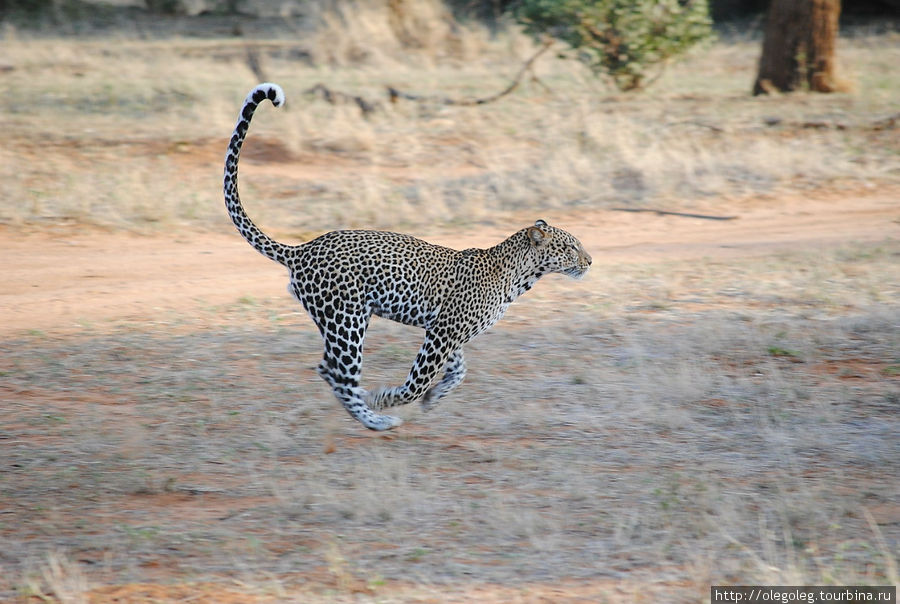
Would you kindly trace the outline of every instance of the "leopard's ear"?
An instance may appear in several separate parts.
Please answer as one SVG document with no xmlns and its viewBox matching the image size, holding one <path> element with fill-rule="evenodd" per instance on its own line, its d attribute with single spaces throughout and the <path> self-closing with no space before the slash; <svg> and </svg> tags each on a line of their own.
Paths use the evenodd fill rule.
<svg viewBox="0 0 900 604">
<path fill-rule="evenodd" d="M 532 245 L 539 248 L 547 244 L 550 239 L 550 234 L 542 230 L 537 226 L 536 226 L 526 228 L 528 238 Z M 547 225 L 541 221 L 537 221 L 543 223 L 543 227 Z"/>
<path fill-rule="evenodd" d="M 542 219 L 538 219 L 535 223 L 534 227 L 545 227 L 549 226 L 547 222 Z"/>
</svg>

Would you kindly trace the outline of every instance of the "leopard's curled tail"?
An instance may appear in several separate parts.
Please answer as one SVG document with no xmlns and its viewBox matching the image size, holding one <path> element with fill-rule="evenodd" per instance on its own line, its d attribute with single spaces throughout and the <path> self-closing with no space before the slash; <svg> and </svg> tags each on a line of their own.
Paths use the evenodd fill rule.
<svg viewBox="0 0 900 604">
<path fill-rule="evenodd" d="M 283 105 L 285 98 L 281 87 L 273 83 L 263 83 L 251 90 L 245 101 L 229 144 L 225 159 L 224 176 L 224 194 L 226 207 L 234 224 L 243 237 L 258 251 L 267 257 L 284 265 L 287 260 L 287 251 L 292 247 L 277 242 L 261 231 L 245 212 L 238 191 L 238 164 L 241 148 L 247 133 L 252 116 L 260 103 L 267 99 L 276 107 Z"/>
</svg>

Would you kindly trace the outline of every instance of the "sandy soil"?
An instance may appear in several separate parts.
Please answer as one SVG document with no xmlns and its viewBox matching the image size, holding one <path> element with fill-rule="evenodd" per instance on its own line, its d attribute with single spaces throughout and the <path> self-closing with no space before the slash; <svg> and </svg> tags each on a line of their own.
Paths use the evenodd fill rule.
<svg viewBox="0 0 900 604">
<path fill-rule="evenodd" d="M 232 303 L 243 295 L 277 296 L 287 283 L 281 271 L 252 252 L 237 234 L 184 233 L 146 236 L 67 229 L 62 232 L 0 232 L 0 252 L 6 263 L 0 295 L 1 333 L 9 335 L 28 330 L 63 332 L 90 324 L 96 327 L 118 321 L 140 322 L 172 313 L 190 313 L 194 309 Z M 900 191 L 890 190 L 851 195 L 844 194 L 818 195 L 809 198 L 769 199 L 712 204 L 706 210 L 693 212 L 734 219 L 712 220 L 651 213 L 588 211 L 542 217 L 578 235 L 593 257 L 596 267 L 630 263 L 763 255 L 784 250 L 815 250 L 846 243 L 880 241 L 900 234 Z M 422 238 L 455 248 L 491 246 L 531 219 L 522 215 L 509 232 L 490 227 L 467 233 L 438 233 Z"/>
</svg>

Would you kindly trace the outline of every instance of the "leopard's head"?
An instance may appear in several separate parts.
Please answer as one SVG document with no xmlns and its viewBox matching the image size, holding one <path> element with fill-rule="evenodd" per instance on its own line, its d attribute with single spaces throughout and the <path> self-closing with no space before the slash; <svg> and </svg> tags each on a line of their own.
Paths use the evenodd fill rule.
<svg viewBox="0 0 900 604">
<path fill-rule="evenodd" d="M 566 231 L 549 225 L 543 220 L 537 220 L 534 225 L 524 230 L 536 257 L 537 265 L 542 272 L 556 272 L 564 274 L 576 279 L 581 279 L 586 273 L 592 262 L 591 256 L 584 249 L 579 240 Z"/>
</svg>

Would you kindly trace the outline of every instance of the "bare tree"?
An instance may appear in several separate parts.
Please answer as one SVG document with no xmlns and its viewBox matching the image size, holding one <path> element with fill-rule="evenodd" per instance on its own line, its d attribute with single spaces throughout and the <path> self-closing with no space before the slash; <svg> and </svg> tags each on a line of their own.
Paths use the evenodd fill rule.
<svg viewBox="0 0 900 604">
<path fill-rule="evenodd" d="M 754 95 L 776 91 L 789 92 L 807 85 L 810 90 L 818 92 L 834 92 L 842 89 L 843 85 L 835 76 L 835 47 L 838 34 L 838 22 L 841 8 L 840 0 L 772 0 L 768 15 L 758 75 L 753 88 Z"/>
</svg>

